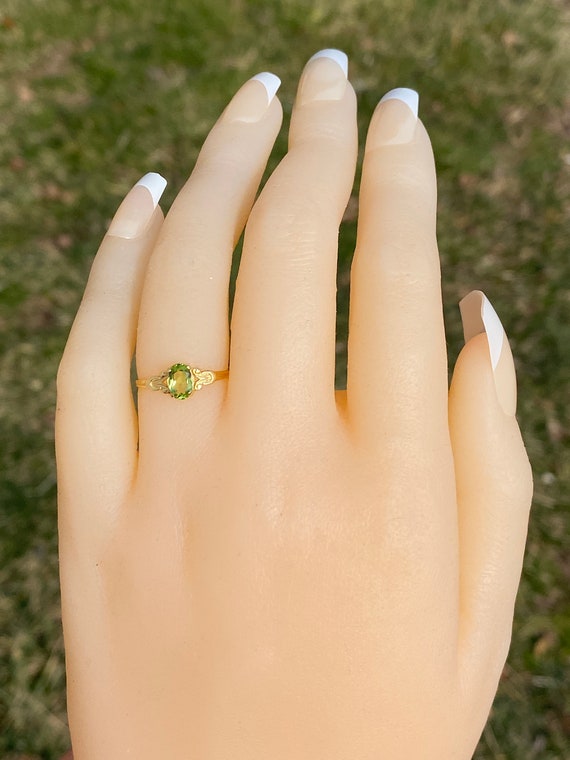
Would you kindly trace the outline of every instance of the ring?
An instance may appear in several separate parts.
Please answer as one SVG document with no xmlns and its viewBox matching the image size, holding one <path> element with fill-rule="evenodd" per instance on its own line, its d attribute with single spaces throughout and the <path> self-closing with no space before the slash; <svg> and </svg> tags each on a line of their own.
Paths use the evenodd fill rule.
<svg viewBox="0 0 570 760">
<path fill-rule="evenodd" d="M 204 386 L 211 384 L 217 380 L 227 378 L 229 374 L 229 369 L 216 371 L 204 370 L 182 363 L 176 363 L 160 374 L 146 379 L 136 379 L 136 388 L 146 388 L 168 394 L 177 399 L 186 399 L 195 391 L 199 390 Z"/>
</svg>

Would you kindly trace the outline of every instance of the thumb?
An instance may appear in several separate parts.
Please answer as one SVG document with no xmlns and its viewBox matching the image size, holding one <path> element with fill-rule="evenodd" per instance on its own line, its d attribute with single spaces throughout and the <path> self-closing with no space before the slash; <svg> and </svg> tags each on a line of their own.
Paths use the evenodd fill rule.
<svg viewBox="0 0 570 760">
<path fill-rule="evenodd" d="M 457 360 L 449 394 L 449 425 L 455 466 L 458 509 L 460 560 L 460 615 L 459 646 L 460 666 L 464 683 L 479 679 L 479 688 L 488 687 L 494 694 L 510 645 L 515 601 L 522 568 L 533 484 L 531 468 L 516 419 L 516 379 L 512 353 L 500 320 L 488 299 L 481 291 L 472 291 L 461 301 L 460 306 L 466 343 Z"/>
</svg>

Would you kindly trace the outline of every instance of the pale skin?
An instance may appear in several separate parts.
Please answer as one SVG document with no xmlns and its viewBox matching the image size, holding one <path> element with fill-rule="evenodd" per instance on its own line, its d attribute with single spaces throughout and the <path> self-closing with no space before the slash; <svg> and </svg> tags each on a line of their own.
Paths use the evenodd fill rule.
<svg viewBox="0 0 570 760">
<path fill-rule="evenodd" d="M 325 55 L 306 66 L 292 116 L 288 152 L 255 200 L 261 177 L 282 121 L 282 107 L 258 79 L 245 83 L 208 135 L 195 167 L 165 219 L 146 188 L 137 186 L 128 197 L 130 214 L 150 221 L 142 233 L 128 238 L 108 233 L 102 242 L 59 369 L 56 438 L 58 460 L 60 563 L 69 717 L 75 760 L 410 760 L 469 760 L 487 719 L 511 640 L 514 605 L 522 566 L 532 491 L 531 471 L 515 415 L 514 365 L 506 337 L 494 373 L 487 334 L 479 329 L 463 346 L 449 389 L 436 224 L 437 187 L 433 153 L 426 128 L 403 100 L 390 99 L 377 106 L 368 129 L 359 202 L 358 235 L 351 273 L 347 389 L 334 391 L 337 234 L 353 185 L 357 156 L 356 94 L 337 63 Z M 129 368 L 136 347 L 137 377 L 149 378 L 178 361 L 209 370 L 230 367 L 230 375 L 182 400 L 141 388 L 134 411 Z M 231 322 L 228 326 L 228 290 L 232 252 L 244 226 L 246 231 Z"/>
</svg>

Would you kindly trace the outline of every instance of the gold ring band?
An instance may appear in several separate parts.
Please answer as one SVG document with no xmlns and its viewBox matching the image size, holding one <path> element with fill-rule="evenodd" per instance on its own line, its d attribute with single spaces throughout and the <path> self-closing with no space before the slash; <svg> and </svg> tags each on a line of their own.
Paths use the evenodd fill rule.
<svg viewBox="0 0 570 760">
<path fill-rule="evenodd" d="M 156 391 L 161 391 L 177 399 L 185 399 L 204 386 L 211 384 L 217 380 L 224 379 L 229 376 L 229 369 L 216 371 L 210 370 L 204 370 L 181 363 L 176 363 L 160 374 L 146 379 L 136 379 L 136 388 L 146 388 Z"/>
</svg>

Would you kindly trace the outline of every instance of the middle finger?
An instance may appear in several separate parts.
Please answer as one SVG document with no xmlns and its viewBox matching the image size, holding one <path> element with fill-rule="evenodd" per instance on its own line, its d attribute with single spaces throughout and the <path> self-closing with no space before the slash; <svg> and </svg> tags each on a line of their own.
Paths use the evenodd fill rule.
<svg viewBox="0 0 570 760">
<path fill-rule="evenodd" d="M 232 316 L 230 374 L 227 404 L 247 413 L 254 407 L 258 416 L 264 406 L 271 414 L 281 414 L 286 418 L 336 412 L 334 393 L 337 247 L 338 229 L 351 192 L 355 172 L 358 146 L 355 92 L 346 79 L 347 57 L 340 50 L 324 50 L 310 58 L 301 77 L 291 121 L 288 153 L 269 179 L 254 206 L 247 224 Z"/>
</svg>

